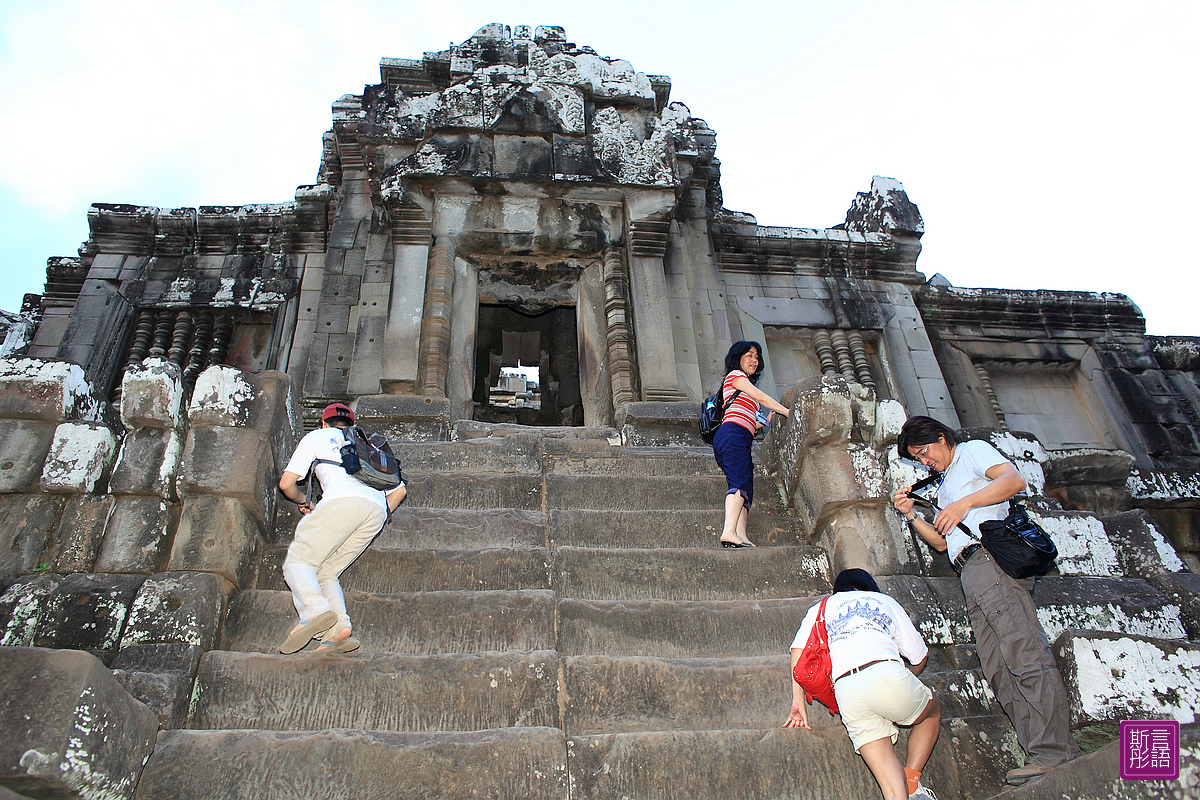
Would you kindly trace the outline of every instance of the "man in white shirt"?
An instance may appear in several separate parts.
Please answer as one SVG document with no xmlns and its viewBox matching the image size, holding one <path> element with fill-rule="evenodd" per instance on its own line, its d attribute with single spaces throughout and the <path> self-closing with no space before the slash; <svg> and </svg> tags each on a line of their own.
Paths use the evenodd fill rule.
<svg viewBox="0 0 1200 800">
<path fill-rule="evenodd" d="M 1009 499 L 1027 487 L 1016 467 L 986 441 L 959 441 L 955 430 L 928 416 L 914 416 L 905 423 L 897 439 L 900 454 L 943 474 L 936 496 L 941 508 L 931 524 L 915 512 L 909 486 L 894 494 L 893 505 L 932 549 L 947 552 L 953 567 L 959 574 L 983 672 L 1014 728 L 1019 743 L 1026 753 L 1027 764 L 1007 772 L 1006 781 L 1016 786 L 1039 778 L 1057 766 L 1081 754 L 1071 734 L 1067 695 L 1046 635 L 1039 622 L 1031 598 L 1035 578 L 1014 579 L 1002 570 L 981 544 L 980 523 L 1006 519 Z"/>
<path fill-rule="evenodd" d="M 321 638 L 317 651 L 343 654 L 357 648 L 339 579 L 340 575 L 368 546 L 406 494 L 404 483 L 386 493 L 370 487 L 346 472 L 342 466 L 340 449 L 346 442 L 342 429 L 354 424 L 354 411 L 344 404 L 334 402 L 323 410 L 320 427 L 301 439 L 279 480 L 280 491 L 290 500 L 297 503 L 303 515 L 283 564 L 284 578 L 291 590 L 299 621 L 280 646 L 280 653 L 293 653 L 305 647 L 311 639 Z M 322 487 L 322 499 L 313 507 L 297 485 L 311 470 Z"/>
</svg>

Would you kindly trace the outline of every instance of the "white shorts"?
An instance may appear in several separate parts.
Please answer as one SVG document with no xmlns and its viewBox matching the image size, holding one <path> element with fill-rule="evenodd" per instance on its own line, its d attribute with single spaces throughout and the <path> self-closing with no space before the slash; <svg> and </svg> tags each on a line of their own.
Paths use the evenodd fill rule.
<svg viewBox="0 0 1200 800">
<path fill-rule="evenodd" d="M 837 679 L 834 688 L 841 716 L 857 753 L 863 744 L 889 736 L 894 745 L 899 737 L 896 725 L 909 726 L 919 717 L 932 697 L 932 692 L 902 663 L 894 661 L 876 663 L 854 674 Z"/>
</svg>

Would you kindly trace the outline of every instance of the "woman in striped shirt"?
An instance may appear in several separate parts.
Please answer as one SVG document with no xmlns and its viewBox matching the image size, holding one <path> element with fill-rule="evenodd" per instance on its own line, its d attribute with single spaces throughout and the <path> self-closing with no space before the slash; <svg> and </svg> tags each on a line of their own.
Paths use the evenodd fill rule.
<svg viewBox="0 0 1200 800">
<path fill-rule="evenodd" d="M 749 509 L 753 499 L 753 467 L 751 457 L 751 446 L 757 428 L 769 425 L 774 413 L 789 416 L 789 410 L 755 386 L 763 370 L 762 347 L 757 342 L 739 341 L 731 347 L 725 359 L 726 376 L 723 384 L 722 401 L 729 404 L 724 412 L 723 421 L 713 438 L 714 455 L 725 475 L 729 487 L 726 495 L 724 527 L 720 539 L 724 548 L 754 547 L 746 536 Z M 771 411 L 762 416 L 763 405 Z"/>
</svg>

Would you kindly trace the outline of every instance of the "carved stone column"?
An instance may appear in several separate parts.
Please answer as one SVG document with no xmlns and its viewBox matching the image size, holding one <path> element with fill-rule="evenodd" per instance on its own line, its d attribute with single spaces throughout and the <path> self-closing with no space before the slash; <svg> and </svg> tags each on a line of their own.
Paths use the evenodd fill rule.
<svg viewBox="0 0 1200 800">
<path fill-rule="evenodd" d="M 419 377 L 421 394 L 429 396 L 446 397 L 446 384 L 450 361 L 452 304 L 454 280 L 455 243 L 447 237 L 439 237 L 431 248 L 426 278 L 422 325 L 419 350 Z"/>
<path fill-rule="evenodd" d="M 613 401 L 615 407 L 637 400 L 639 396 L 635 355 L 635 343 L 630 322 L 628 273 L 621 249 L 617 247 L 609 247 L 604 254 L 603 275 L 605 295 L 606 342 Z"/>
<path fill-rule="evenodd" d="M 397 204 L 389 208 L 393 256 L 393 266 L 387 316 L 384 333 L 384 343 L 380 386 L 387 393 L 416 393 L 418 387 L 419 357 L 421 350 L 421 319 L 425 303 L 426 280 L 430 261 L 431 223 L 425 211 L 418 206 Z"/>
<path fill-rule="evenodd" d="M 631 260 L 630 267 L 630 288 L 637 301 L 632 307 L 635 327 L 638 363 L 643 399 L 647 401 L 682 401 L 688 399 L 679 387 L 674 340 L 664 263 L 670 222 L 665 219 L 652 218 L 631 222 L 630 227 Z"/>
</svg>

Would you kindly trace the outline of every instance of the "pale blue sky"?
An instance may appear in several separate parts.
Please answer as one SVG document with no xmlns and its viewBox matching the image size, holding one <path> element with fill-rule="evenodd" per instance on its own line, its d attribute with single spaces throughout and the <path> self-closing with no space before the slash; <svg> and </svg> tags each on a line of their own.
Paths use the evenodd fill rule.
<svg viewBox="0 0 1200 800">
<path fill-rule="evenodd" d="M 42 292 L 46 257 L 73 254 L 87 235 L 86 210 L 93 201 L 171 207 L 289 201 L 297 185 L 314 182 L 332 101 L 378 81 L 381 57 L 413 58 L 463 40 L 486 23 L 565 26 L 569 40 L 630 61 L 637 70 L 672 77 L 672 96 L 717 131 L 726 207 L 755 214 L 763 224 L 821 228 L 840 223 L 856 192 L 867 190 L 876 173 L 900 179 L 926 219 L 924 250 L 916 266 L 929 277 L 938 271 L 956 285 L 1125 292 L 1143 309 L 1150 333 L 1200 335 L 1195 306 L 1200 270 L 1190 184 L 1199 171 L 1194 111 L 1200 68 L 1200 4 L 1192 0 L 1123 2 L 1046 0 L 833 0 L 754 3 L 611 0 L 588 5 L 556 2 L 313 2 L 306 0 L 165 3 L 160 0 L 2 0 L 0 18 L 0 308 L 18 310 L 24 292 Z"/>
</svg>

